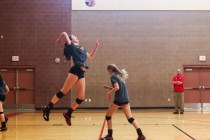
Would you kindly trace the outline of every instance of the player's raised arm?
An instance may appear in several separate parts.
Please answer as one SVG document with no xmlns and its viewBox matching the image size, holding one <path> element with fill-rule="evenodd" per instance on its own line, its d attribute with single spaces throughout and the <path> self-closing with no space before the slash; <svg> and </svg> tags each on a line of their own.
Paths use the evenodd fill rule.
<svg viewBox="0 0 210 140">
<path fill-rule="evenodd" d="M 96 40 L 96 46 L 93 51 L 89 54 L 88 52 L 87 55 L 88 60 L 93 60 L 96 54 L 97 50 L 100 45 L 99 40 Z"/>
<path fill-rule="evenodd" d="M 68 44 L 71 44 L 71 41 L 68 34 L 66 32 L 62 32 L 56 40 L 56 44 L 62 44 L 60 43 L 64 42 Z"/>
</svg>

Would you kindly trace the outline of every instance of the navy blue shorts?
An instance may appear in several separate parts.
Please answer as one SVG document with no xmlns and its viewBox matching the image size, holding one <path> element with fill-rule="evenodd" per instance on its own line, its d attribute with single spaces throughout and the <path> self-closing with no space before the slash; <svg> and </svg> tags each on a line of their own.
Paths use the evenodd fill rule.
<svg viewBox="0 0 210 140">
<path fill-rule="evenodd" d="M 74 66 L 70 68 L 72 69 L 69 70 L 69 73 L 71 73 L 79 77 L 77 78 L 79 79 L 84 78 L 84 75 L 85 71 L 83 70 L 78 66 Z"/>
<path fill-rule="evenodd" d="M 114 105 L 115 104 L 119 106 L 121 106 L 129 103 L 129 101 L 127 102 L 122 102 L 114 101 Z"/>
<path fill-rule="evenodd" d="M 6 98 L 5 95 L 6 94 L 0 94 L 0 101 L 4 102 Z"/>
</svg>

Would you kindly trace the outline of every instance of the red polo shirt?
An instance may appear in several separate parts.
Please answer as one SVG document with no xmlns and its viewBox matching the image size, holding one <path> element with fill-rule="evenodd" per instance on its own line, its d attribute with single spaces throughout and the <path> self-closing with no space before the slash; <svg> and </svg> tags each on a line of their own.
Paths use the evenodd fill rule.
<svg viewBox="0 0 210 140">
<path fill-rule="evenodd" d="M 183 83 L 181 85 L 175 84 L 174 85 L 174 91 L 177 92 L 183 92 L 184 90 L 184 86 L 183 85 L 184 81 L 184 77 L 182 76 L 177 75 L 173 77 L 172 81 L 179 81 Z"/>
</svg>

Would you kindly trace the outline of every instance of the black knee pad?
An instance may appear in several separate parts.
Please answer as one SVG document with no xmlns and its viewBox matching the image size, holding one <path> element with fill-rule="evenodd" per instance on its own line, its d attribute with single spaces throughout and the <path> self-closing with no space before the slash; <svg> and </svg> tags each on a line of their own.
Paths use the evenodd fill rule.
<svg viewBox="0 0 210 140">
<path fill-rule="evenodd" d="M 77 97 L 76 102 L 77 104 L 81 104 L 84 100 L 82 100 L 78 98 Z"/>
<path fill-rule="evenodd" d="M 0 112 L 0 114 L 3 114 L 3 112 Z"/>
<path fill-rule="evenodd" d="M 128 122 L 132 124 L 135 119 L 132 117 L 133 118 L 129 118 L 128 121 Z"/>
<path fill-rule="evenodd" d="M 108 121 L 111 120 L 112 117 L 110 116 L 106 116 L 106 120 Z"/>
<path fill-rule="evenodd" d="M 60 99 L 64 96 L 66 95 L 60 91 L 55 95 Z"/>
</svg>

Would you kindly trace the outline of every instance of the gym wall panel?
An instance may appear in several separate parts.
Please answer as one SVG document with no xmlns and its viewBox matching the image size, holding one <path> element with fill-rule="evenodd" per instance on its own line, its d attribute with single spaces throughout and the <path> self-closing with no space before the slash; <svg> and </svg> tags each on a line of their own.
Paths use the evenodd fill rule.
<svg viewBox="0 0 210 140">
<path fill-rule="evenodd" d="M 90 68 L 86 73 L 87 81 L 87 98 L 92 98 L 91 103 L 86 103 L 86 106 L 101 107 L 107 107 L 109 102 L 105 100 L 105 92 L 102 87 L 103 84 L 110 84 L 109 77 L 106 71 L 106 66 L 111 63 L 113 63 L 119 66 L 119 68 L 125 68 L 129 74 L 127 84 L 131 100 L 131 107 L 173 107 L 173 88 L 171 84 L 172 76 L 176 74 L 177 68 L 182 68 L 182 65 L 191 64 L 205 65 L 210 63 L 210 45 L 210 11 L 169 11 L 73 11 L 72 16 L 72 32 L 80 38 L 80 43 L 90 51 L 94 48 L 96 39 L 100 38 L 101 46 L 98 51 L 96 57 L 90 64 Z M 206 62 L 198 62 L 198 55 L 204 55 L 208 58 Z"/>
</svg>

